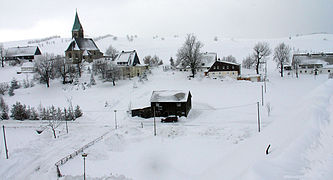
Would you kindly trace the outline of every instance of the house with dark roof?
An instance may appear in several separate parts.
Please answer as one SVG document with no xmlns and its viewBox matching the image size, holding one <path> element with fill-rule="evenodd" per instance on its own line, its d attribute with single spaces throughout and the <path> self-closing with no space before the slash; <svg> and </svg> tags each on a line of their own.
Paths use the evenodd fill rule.
<svg viewBox="0 0 333 180">
<path fill-rule="evenodd" d="M 237 78 L 241 73 L 240 64 L 235 63 L 226 61 L 215 61 L 208 70 L 208 71 L 205 72 L 205 75 L 214 78 L 223 78 L 228 76 L 229 77 L 237 79 Z"/>
<path fill-rule="evenodd" d="M 186 91 L 174 90 L 163 90 L 159 91 L 153 91 L 150 101 L 151 103 L 151 108 L 153 113 L 155 110 L 155 116 L 160 117 L 165 117 L 170 115 L 183 116 L 187 117 L 190 110 L 191 110 L 192 104 L 191 100 L 192 96 L 189 90 L 187 93 Z"/>
<path fill-rule="evenodd" d="M 78 63 L 83 61 L 81 60 L 89 61 L 87 62 L 92 62 L 94 58 L 95 59 L 103 58 L 103 54 L 99 49 L 92 38 L 84 38 L 84 33 L 83 28 L 80 22 L 77 12 L 76 13 L 75 18 L 72 30 L 72 40 L 69 45 L 65 52 L 66 58 L 70 59 L 74 63 Z"/>
<path fill-rule="evenodd" d="M 4 60 L 6 61 L 10 61 L 14 60 L 19 61 L 27 60 L 31 62 L 36 58 L 36 56 L 42 55 L 41 54 L 41 52 L 38 46 L 25 46 L 23 47 L 12 47 L 7 49 L 5 53 Z"/>
<path fill-rule="evenodd" d="M 187 117 L 192 107 L 192 99 L 191 101 L 192 96 L 190 92 L 191 91 L 173 90 L 160 90 L 158 91 L 153 91 L 150 100 L 150 105 L 149 107 L 148 102 L 149 101 L 145 102 L 140 101 L 140 109 L 139 106 L 134 106 L 135 108 L 131 110 L 132 114 L 132 117 L 137 116 L 145 118 L 158 117 L 166 117 L 170 115 L 183 116 Z"/>
<path fill-rule="evenodd" d="M 121 70 L 121 76 L 125 78 L 125 77 L 129 77 L 130 78 L 142 75 L 148 68 L 148 66 L 147 65 L 143 65 L 141 64 L 137 53 L 136 50 L 132 50 L 134 51 L 123 51 L 117 55 L 117 56 L 113 63 L 115 63 Z"/>
</svg>

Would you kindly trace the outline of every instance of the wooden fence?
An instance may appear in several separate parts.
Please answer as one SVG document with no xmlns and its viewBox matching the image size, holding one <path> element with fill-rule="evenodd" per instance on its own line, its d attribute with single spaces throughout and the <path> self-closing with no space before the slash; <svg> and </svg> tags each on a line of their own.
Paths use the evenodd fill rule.
<svg viewBox="0 0 333 180">
<path fill-rule="evenodd" d="M 103 135 L 97 138 L 85 145 L 79 149 L 68 155 L 56 162 L 55 165 L 57 169 L 57 173 L 58 177 L 61 177 L 62 175 L 60 171 L 59 166 L 63 165 L 64 164 L 81 153 L 86 149 L 93 145 L 99 141 L 103 139 L 103 137 L 110 133 L 111 131 L 104 133 Z"/>
</svg>

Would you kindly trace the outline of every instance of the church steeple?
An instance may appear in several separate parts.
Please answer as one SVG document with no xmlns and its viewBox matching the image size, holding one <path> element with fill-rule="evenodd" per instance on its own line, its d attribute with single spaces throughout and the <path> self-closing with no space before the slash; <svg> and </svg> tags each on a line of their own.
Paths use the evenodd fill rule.
<svg viewBox="0 0 333 180">
<path fill-rule="evenodd" d="M 76 12 L 75 19 L 72 30 L 72 38 L 84 38 L 83 29 L 81 23 L 80 23 L 77 11 Z"/>
</svg>

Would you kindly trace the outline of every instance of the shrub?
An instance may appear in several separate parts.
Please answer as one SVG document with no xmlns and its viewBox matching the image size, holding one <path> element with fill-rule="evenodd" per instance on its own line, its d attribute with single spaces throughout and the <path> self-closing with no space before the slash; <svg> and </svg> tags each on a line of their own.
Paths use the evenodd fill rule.
<svg viewBox="0 0 333 180">
<path fill-rule="evenodd" d="M 15 102 L 17 103 L 13 105 L 11 111 L 11 117 L 16 120 L 24 120 L 29 118 L 28 114 L 27 113 L 26 106 L 21 104 L 20 102 Z"/>
</svg>

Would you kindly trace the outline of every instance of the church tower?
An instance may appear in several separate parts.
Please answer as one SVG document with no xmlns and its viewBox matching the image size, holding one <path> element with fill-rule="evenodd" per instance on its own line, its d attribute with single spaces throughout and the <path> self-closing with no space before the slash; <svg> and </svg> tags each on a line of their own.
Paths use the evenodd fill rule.
<svg viewBox="0 0 333 180">
<path fill-rule="evenodd" d="M 81 23 L 80 23 L 77 11 L 76 12 L 75 19 L 72 30 L 72 38 L 84 38 L 83 29 Z"/>
</svg>

